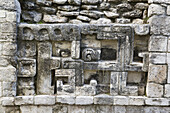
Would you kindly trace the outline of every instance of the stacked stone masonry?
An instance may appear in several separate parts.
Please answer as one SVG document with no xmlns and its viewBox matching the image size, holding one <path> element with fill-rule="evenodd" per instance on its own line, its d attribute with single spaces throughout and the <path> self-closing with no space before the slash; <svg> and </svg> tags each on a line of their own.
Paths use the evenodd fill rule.
<svg viewBox="0 0 170 113">
<path fill-rule="evenodd" d="M 0 0 L 0 113 L 170 113 L 170 38 L 170 0 L 18 0 Z"/>
</svg>

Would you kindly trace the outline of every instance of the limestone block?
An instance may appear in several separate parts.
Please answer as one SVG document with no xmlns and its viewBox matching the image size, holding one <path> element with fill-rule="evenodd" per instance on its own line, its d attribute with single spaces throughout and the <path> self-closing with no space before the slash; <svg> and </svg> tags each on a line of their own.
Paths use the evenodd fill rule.
<svg viewBox="0 0 170 113">
<path fill-rule="evenodd" d="M 142 15 L 142 11 L 138 9 L 135 9 L 135 10 L 127 12 L 126 11 L 123 15 L 123 17 L 128 18 L 140 18 Z"/>
<path fill-rule="evenodd" d="M 56 101 L 57 103 L 68 104 L 75 104 L 75 96 L 61 95 L 62 96 L 58 96 L 56 97 Z"/>
<path fill-rule="evenodd" d="M 148 82 L 161 83 L 159 84 L 166 83 L 167 75 L 167 66 L 165 65 L 150 65 L 149 67 L 148 78 Z"/>
<path fill-rule="evenodd" d="M 160 5 L 156 4 L 151 4 L 148 9 L 148 17 L 152 16 L 153 15 L 158 15 L 165 14 L 165 8 Z"/>
<path fill-rule="evenodd" d="M 9 22 L 16 22 L 17 20 L 17 13 L 15 12 L 9 12 L 5 13 L 7 14 L 6 20 Z"/>
<path fill-rule="evenodd" d="M 82 3 L 87 4 L 97 4 L 101 1 L 99 0 L 82 0 Z"/>
<path fill-rule="evenodd" d="M 145 35 L 149 34 L 150 29 L 149 25 L 145 24 L 143 25 L 135 25 L 135 33 L 138 35 Z"/>
<path fill-rule="evenodd" d="M 86 105 L 93 104 L 93 97 L 91 96 L 77 96 L 76 99 L 76 103 L 74 104 L 79 105 Z"/>
<path fill-rule="evenodd" d="M 15 98 L 15 105 L 32 105 L 34 102 L 34 97 L 32 96 L 18 96 L 16 97 Z"/>
<path fill-rule="evenodd" d="M 153 64 L 166 64 L 166 55 L 168 54 L 164 53 L 150 53 L 149 56 L 149 62 Z"/>
<path fill-rule="evenodd" d="M 81 0 L 68 0 L 69 3 L 75 5 L 81 5 Z"/>
<path fill-rule="evenodd" d="M 111 72 L 111 78 L 110 83 L 111 81 L 110 87 L 110 91 L 111 95 L 118 95 L 118 92 L 119 88 L 118 90 L 119 86 L 119 72 Z"/>
<path fill-rule="evenodd" d="M 54 105 L 55 103 L 55 96 L 43 95 L 38 95 L 40 96 L 35 96 L 34 101 L 35 104 L 38 105 Z"/>
<path fill-rule="evenodd" d="M 6 13 L 8 13 L 4 10 L 0 10 L 0 17 L 1 19 L 6 17 L 7 16 Z"/>
<path fill-rule="evenodd" d="M 150 37 L 149 46 L 149 51 L 159 51 L 164 52 L 162 51 L 166 52 L 167 50 L 167 42 L 168 44 L 167 40 L 168 42 L 167 37 L 163 36 L 152 36 Z"/>
<path fill-rule="evenodd" d="M 170 1 L 168 0 L 148 0 L 148 3 L 157 3 L 164 4 L 162 3 L 169 4 L 170 4 Z"/>
<path fill-rule="evenodd" d="M 164 106 L 169 106 L 169 99 L 167 98 L 146 98 L 145 103 L 147 105 L 151 105 Z"/>
<path fill-rule="evenodd" d="M 103 12 L 100 12 L 100 11 L 95 11 L 95 10 L 82 10 L 82 11 L 80 11 L 80 13 L 81 15 L 84 15 L 92 18 L 98 19 L 103 16 L 104 14 Z M 93 1 L 96 1 L 96 0 Z M 90 1 L 90 0 L 89 0 Z M 97 0 L 98 1 L 98 0 Z"/>
<path fill-rule="evenodd" d="M 170 35 L 170 24 L 169 19 L 170 21 L 170 16 L 152 16 L 148 21 L 150 25 L 151 29 L 150 32 L 151 30 L 151 34 L 159 35 L 160 34 L 166 35 Z"/>
<path fill-rule="evenodd" d="M 0 72 L 1 72 L 0 76 L 0 80 L 5 81 L 16 81 L 16 68 L 12 66 L 7 66 L 9 67 L 0 67 Z"/>
<path fill-rule="evenodd" d="M 2 95 L 2 88 L 3 90 L 2 86 L 2 82 L 0 82 L 0 98 Z"/>
<path fill-rule="evenodd" d="M 63 23 L 67 22 L 68 18 L 66 17 L 62 17 L 54 15 L 50 15 L 44 14 L 43 19 L 43 21 L 48 22 L 54 22 L 59 23 Z"/>
<path fill-rule="evenodd" d="M 129 105 L 129 98 L 125 96 L 114 96 L 114 105 Z"/>
<path fill-rule="evenodd" d="M 169 98 L 170 96 L 170 84 L 166 84 L 165 87 L 165 95 L 164 96 Z"/>
<path fill-rule="evenodd" d="M 42 17 L 42 13 L 41 13 L 34 11 L 23 11 L 22 14 L 22 19 L 26 21 L 39 22 L 41 21 Z"/>
<path fill-rule="evenodd" d="M 131 20 L 127 18 L 116 18 L 116 23 L 122 24 L 126 24 L 131 22 Z"/>
<path fill-rule="evenodd" d="M 96 113 L 96 107 L 93 105 L 89 105 L 91 106 L 86 106 L 85 110 L 86 112 L 87 113 Z"/>
<path fill-rule="evenodd" d="M 119 17 L 119 14 L 118 13 L 114 13 L 110 11 L 104 11 L 105 16 L 109 18 L 115 18 Z"/>
<path fill-rule="evenodd" d="M 52 108 L 52 106 L 38 106 L 37 109 L 37 113 L 53 113 Z"/>
<path fill-rule="evenodd" d="M 18 72 L 19 70 L 18 77 L 34 77 L 36 73 L 36 60 L 35 59 L 31 59 L 25 58 L 23 59 L 19 59 L 19 67 Z"/>
<path fill-rule="evenodd" d="M 138 96 L 129 96 L 129 105 L 140 105 L 138 106 L 142 105 L 146 104 L 145 103 L 144 104 L 145 98 L 146 97 Z"/>
<path fill-rule="evenodd" d="M 14 56 L 14 55 L 16 52 L 17 51 L 17 47 L 16 43 L 8 42 L 6 43 L 4 43 L 2 48 L 3 50 L 2 49 L 2 54 L 6 56 Z"/>
<path fill-rule="evenodd" d="M 85 113 L 85 106 L 68 106 L 68 113 Z"/>
<path fill-rule="evenodd" d="M 167 83 L 170 83 L 170 65 L 168 65 L 168 74 L 167 79 Z"/>
<path fill-rule="evenodd" d="M 6 82 L 4 80 L 2 85 L 3 87 L 3 96 L 16 96 L 16 82 Z"/>
<path fill-rule="evenodd" d="M 14 106 L 14 97 L 3 97 L 2 100 L 2 105 L 5 106 Z"/>
<path fill-rule="evenodd" d="M 3 33 L 12 33 L 16 32 L 16 28 L 15 24 L 9 23 L 6 22 L 5 24 L 5 22 L 0 25 L 1 31 Z"/>
<path fill-rule="evenodd" d="M 80 41 L 72 41 L 71 52 L 72 59 L 73 58 L 78 59 L 80 56 Z"/>
<path fill-rule="evenodd" d="M 37 106 L 21 106 L 20 109 L 22 113 L 37 113 Z"/>
<path fill-rule="evenodd" d="M 170 52 L 170 37 L 168 37 L 168 46 L 167 49 L 168 47 L 168 52 Z"/>
<path fill-rule="evenodd" d="M 96 112 L 95 113 L 114 113 L 113 111 L 113 107 L 111 106 L 106 105 L 104 106 L 104 105 L 101 105 L 96 107 Z M 116 113 L 116 112 L 115 113 Z"/>
<path fill-rule="evenodd" d="M 170 5 L 168 5 L 167 8 L 167 15 L 170 15 Z"/>
<path fill-rule="evenodd" d="M 53 3 L 62 4 L 64 4 L 68 1 L 66 0 L 53 0 Z"/>
<path fill-rule="evenodd" d="M 150 97 L 154 97 L 154 98 L 158 97 L 162 97 L 163 95 L 163 85 L 152 83 L 147 83 L 146 92 L 147 96 Z"/>
<path fill-rule="evenodd" d="M 113 101 L 113 96 L 110 96 L 108 95 L 103 94 L 101 95 L 94 96 L 94 104 L 99 104 L 106 105 L 104 104 L 109 105 L 113 105 L 114 99 Z"/>
<path fill-rule="evenodd" d="M 61 105 L 57 105 L 53 107 L 53 113 L 68 113 L 68 107 L 66 106 Z"/>
<path fill-rule="evenodd" d="M 114 106 L 113 110 L 114 108 L 114 113 L 128 113 L 126 111 L 126 107 L 124 106 Z"/>
</svg>

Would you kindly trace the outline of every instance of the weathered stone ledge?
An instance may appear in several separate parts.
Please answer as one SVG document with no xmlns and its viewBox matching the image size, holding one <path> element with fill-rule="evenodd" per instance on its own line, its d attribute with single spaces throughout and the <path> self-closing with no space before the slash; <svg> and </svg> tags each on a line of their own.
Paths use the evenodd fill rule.
<svg viewBox="0 0 170 113">
<path fill-rule="evenodd" d="M 128 105 L 139 106 L 147 105 L 152 106 L 169 106 L 170 104 L 170 98 L 150 98 L 143 96 L 111 96 L 107 95 L 103 94 L 105 95 L 89 96 L 77 96 L 59 95 L 58 96 L 52 95 L 47 95 L 29 96 L 25 96 L 7 97 L 3 97 L 0 99 L 2 103 L 3 106 L 9 106 L 32 105 L 50 105 L 48 106 L 60 104 L 77 105 L 113 105 L 117 105 L 130 106 Z"/>
</svg>

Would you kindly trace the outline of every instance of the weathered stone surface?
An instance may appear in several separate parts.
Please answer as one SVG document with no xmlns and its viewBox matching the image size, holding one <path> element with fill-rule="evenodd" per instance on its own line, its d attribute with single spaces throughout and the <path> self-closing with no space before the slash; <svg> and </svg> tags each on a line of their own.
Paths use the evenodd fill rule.
<svg viewBox="0 0 170 113">
<path fill-rule="evenodd" d="M 43 17 L 43 20 L 46 22 L 54 22 L 59 23 L 57 22 L 62 23 L 67 22 L 67 18 L 65 17 L 61 17 L 54 15 L 46 15 L 46 13 Z"/>
<path fill-rule="evenodd" d="M 117 18 L 116 21 L 116 23 L 125 24 L 130 23 L 132 21 L 130 19 L 124 18 Z"/>
<path fill-rule="evenodd" d="M 58 11 L 58 13 L 56 14 L 63 16 L 63 17 L 74 16 L 78 16 L 79 14 L 79 12 L 75 11 L 70 12 L 62 11 Z"/>
<path fill-rule="evenodd" d="M 142 11 L 140 10 L 136 10 L 138 9 L 128 12 L 124 13 L 123 16 L 124 17 L 130 18 L 131 17 L 135 17 L 135 18 L 143 16 L 142 15 Z"/>
<path fill-rule="evenodd" d="M 170 1 L 168 0 L 148 0 L 148 3 L 164 3 L 167 4 L 165 3 L 170 4 Z"/>
<path fill-rule="evenodd" d="M 163 36 L 151 36 L 150 38 L 149 47 L 149 51 L 162 51 L 166 52 L 167 50 L 167 42 L 168 44 L 167 40 L 168 41 L 167 37 Z"/>
<path fill-rule="evenodd" d="M 164 96 L 169 98 L 170 96 L 170 84 L 165 84 L 165 95 Z"/>
<path fill-rule="evenodd" d="M 81 5 L 81 0 L 68 0 L 69 3 L 75 5 Z"/>
<path fill-rule="evenodd" d="M 119 17 L 119 14 L 118 13 L 114 13 L 109 11 L 104 11 L 104 13 L 106 16 L 106 17 L 110 18 L 114 18 Z"/>
<path fill-rule="evenodd" d="M 146 91 L 147 97 L 155 97 L 153 98 L 158 97 L 159 98 L 163 96 L 163 85 L 152 83 L 147 83 Z"/>
<path fill-rule="evenodd" d="M 135 33 L 138 35 L 145 35 L 149 34 L 150 29 L 149 26 L 150 25 L 136 25 L 135 28 Z"/>
<path fill-rule="evenodd" d="M 129 96 L 129 105 L 140 105 L 138 106 L 142 105 L 145 105 L 145 97 L 139 96 Z"/>
<path fill-rule="evenodd" d="M 32 105 L 34 102 L 34 97 L 32 96 L 17 96 L 19 97 L 15 97 L 15 105 Z"/>
<path fill-rule="evenodd" d="M 165 106 L 169 106 L 169 100 L 166 98 L 148 98 L 145 100 L 145 104 L 148 105 L 154 105 Z"/>
<path fill-rule="evenodd" d="M 40 96 L 35 96 L 34 99 L 34 103 L 37 105 L 54 105 L 55 103 L 55 96 L 43 95 L 38 95 Z"/>
<path fill-rule="evenodd" d="M 27 21 L 39 22 L 42 18 L 42 14 L 35 11 L 26 11 L 28 12 L 24 12 L 22 15 L 22 18 Z"/>
<path fill-rule="evenodd" d="M 2 100 L 2 105 L 5 106 L 14 106 L 14 97 L 3 97 Z"/>
<path fill-rule="evenodd" d="M 93 104 L 93 97 L 91 96 L 77 96 L 76 99 L 76 103 L 74 104 L 79 105 L 86 105 Z"/>
<path fill-rule="evenodd" d="M 47 13 L 50 14 L 55 14 L 56 13 L 56 9 L 54 8 L 46 7 L 42 7 L 42 11 Z"/>
<path fill-rule="evenodd" d="M 169 14 L 170 16 L 170 5 L 167 6 L 167 12 L 166 10 L 168 16 Z"/>
<path fill-rule="evenodd" d="M 112 104 L 117 105 L 129 105 L 129 98 L 125 96 L 114 96 L 114 103 Z"/>
<path fill-rule="evenodd" d="M 79 7 L 77 6 L 67 5 L 63 5 L 65 6 L 58 6 L 59 11 L 60 10 L 67 11 L 75 11 L 79 9 Z"/>
<path fill-rule="evenodd" d="M 103 2 L 101 3 L 99 8 L 102 9 L 106 9 L 110 8 L 110 4 L 106 2 Z"/>
<path fill-rule="evenodd" d="M 148 21 L 151 27 L 151 34 L 159 35 L 160 34 L 166 35 L 170 35 L 170 24 L 169 19 L 170 21 L 170 16 L 154 16 L 150 18 L 149 21 Z"/>
<path fill-rule="evenodd" d="M 149 54 L 149 56 L 150 60 L 149 58 L 150 61 L 149 62 L 153 64 L 165 64 L 166 62 L 166 55 L 168 54 L 164 53 L 153 53 Z"/>
<path fill-rule="evenodd" d="M 68 104 L 75 104 L 75 101 L 76 97 L 72 96 L 64 95 L 60 95 L 62 96 L 58 96 L 57 95 L 56 100 L 57 103 Z"/>
<path fill-rule="evenodd" d="M 103 12 L 91 10 L 83 10 L 79 12 L 81 13 L 80 14 L 91 17 L 97 19 L 103 16 L 105 14 Z"/>
<path fill-rule="evenodd" d="M 98 4 L 100 0 L 82 0 L 82 3 L 87 4 Z"/>
<path fill-rule="evenodd" d="M 148 17 L 155 15 L 158 15 L 165 14 L 165 8 L 160 5 L 155 4 L 151 4 L 149 7 L 148 12 Z"/>
<path fill-rule="evenodd" d="M 167 73 L 167 66 L 165 65 L 150 65 L 149 67 L 148 78 L 148 82 L 161 83 L 159 84 L 166 83 Z"/>
<path fill-rule="evenodd" d="M 149 5 L 146 3 L 137 3 L 135 6 L 135 8 L 143 10 L 148 8 Z"/>
<path fill-rule="evenodd" d="M 53 3 L 62 4 L 64 4 L 68 1 L 66 0 L 53 0 Z"/>
<path fill-rule="evenodd" d="M 19 59 L 19 66 L 17 67 L 19 67 L 18 71 L 20 71 L 18 73 L 18 77 L 34 77 L 36 73 L 36 60 L 34 59 Z"/>
<path fill-rule="evenodd" d="M 22 113 L 29 113 L 27 112 L 33 113 L 37 113 L 37 106 L 21 106 L 20 109 Z"/>
<path fill-rule="evenodd" d="M 88 21 L 92 20 L 88 17 L 86 16 L 83 16 L 79 15 L 78 17 L 77 15 L 77 19 L 84 21 L 90 22 Z"/>
<path fill-rule="evenodd" d="M 114 101 L 113 100 L 113 96 L 105 95 L 96 95 L 98 96 L 94 96 L 94 104 L 98 104 L 107 105 L 112 105 Z"/>
</svg>

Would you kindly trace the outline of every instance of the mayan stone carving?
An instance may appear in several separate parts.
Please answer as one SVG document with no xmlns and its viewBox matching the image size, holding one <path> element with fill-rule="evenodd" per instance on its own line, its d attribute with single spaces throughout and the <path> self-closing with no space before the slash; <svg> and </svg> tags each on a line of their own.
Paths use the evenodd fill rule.
<svg viewBox="0 0 170 113">
<path fill-rule="evenodd" d="M 170 109 L 170 34 L 170 0 L 0 0 L 0 113 L 169 113 Z"/>
</svg>

